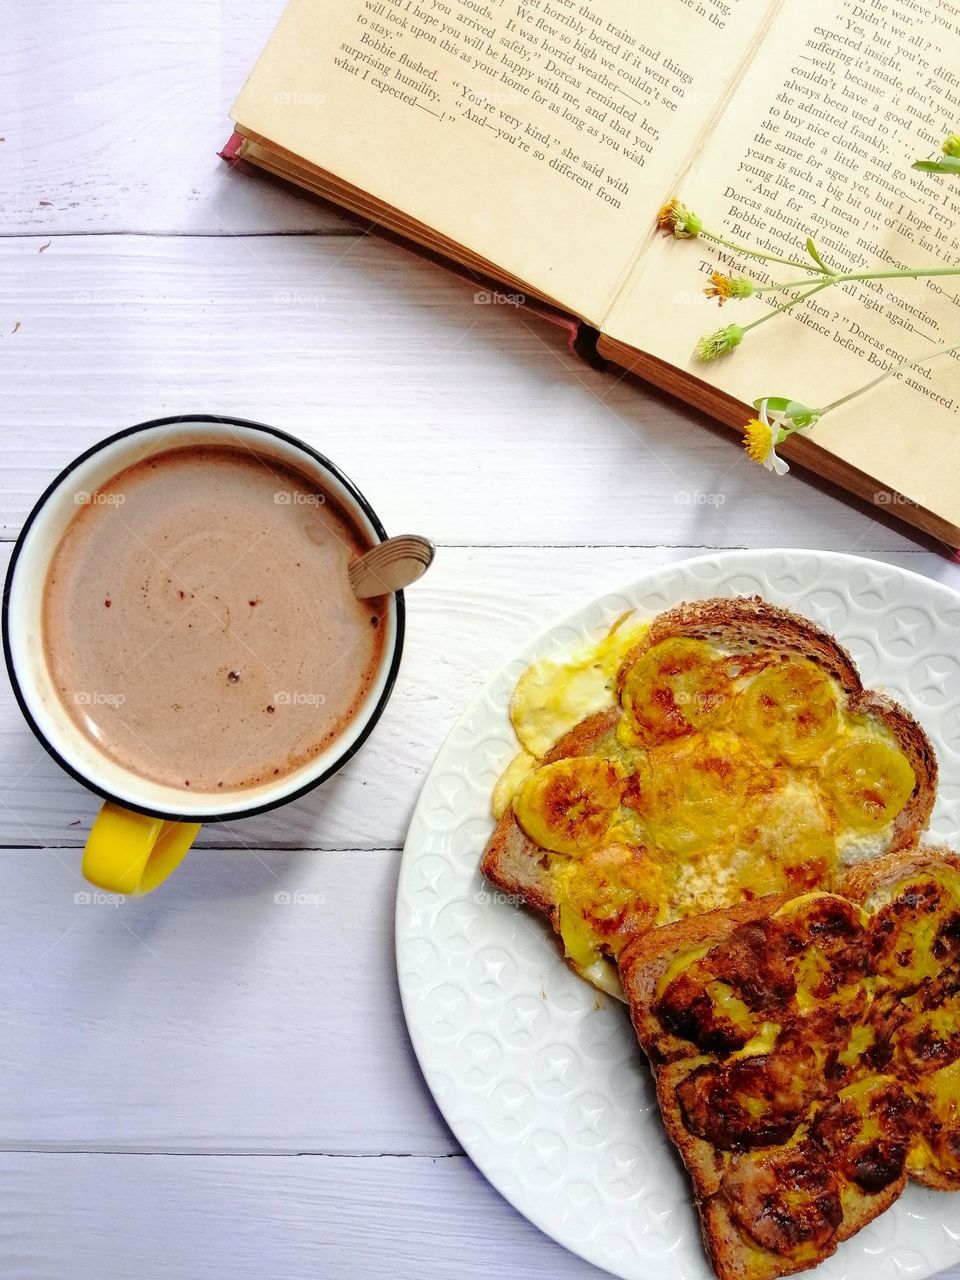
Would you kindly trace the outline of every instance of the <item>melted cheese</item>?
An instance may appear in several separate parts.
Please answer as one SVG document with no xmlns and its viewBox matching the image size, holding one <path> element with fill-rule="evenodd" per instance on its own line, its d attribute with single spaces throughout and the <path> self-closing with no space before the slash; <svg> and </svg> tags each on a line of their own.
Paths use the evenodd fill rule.
<svg viewBox="0 0 960 1280">
<path fill-rule="evenodd" d="M 537 758 L 524 749 L 514 756 L 495 784 L 492 799 L 492 810 L 494 818 L 498 821 L 509 808 L 514 796 L 527 778 L 538 765 Z"/>
</svg>

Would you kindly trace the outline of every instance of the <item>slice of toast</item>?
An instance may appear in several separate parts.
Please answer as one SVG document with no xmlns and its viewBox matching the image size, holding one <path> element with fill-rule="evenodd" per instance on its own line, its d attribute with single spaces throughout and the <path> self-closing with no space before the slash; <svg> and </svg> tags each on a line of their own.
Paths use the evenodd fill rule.
<svg viewBox="0 0 960 1280">
<path fill-rule="evenodd" d="M 664 1125 L 691 1175 L 706 1248 L 720 1280 L 768 1280 L 814 1266 L 896 1200 L 910 1176 L 932 1187 L 955 1190 L 960 1184 L 960 1159 L 946 1172 L 929 1163 L 929 1117 L 914 1102 L 925 1095 L 899 1065 L 876 1060 L 877 1046 L 864 1048 L 862 1059 L 824 1059 L 834 1064 L 815 1077 L 820 1094 L 806 1113 L 802 1105 L 786 1126 L 797 1125 L 790 1137 L 763 1135 L 752 1148 L 749 1141 L 716 1143 L 697 1128 L 697 1112 L 689 1110 L 697 1073 L 748 1070 L 753 1063 L 766 1081 L 777 1080 L 789 1094 L 796 1077 L 769 1070 L 769 1055 L 790 1023 L 785 1012 L 792 998 L 759 1014 L 764 986 L 773 993 L 778 972 L 776 947 L 762 929 L 780 909 L 816 912 L 815 904 L 831 904 L 838 917 L 861 921 L 866 933 L 845 939 L 840 954 L 863 955 L 864 1000 L 844 1006 L 831 1003 L 842 984 L 817 987 L 826 994 L 805 1006 L 792 1043 L 810 1050 L 821 1031 L 828 1039 L 843 1009 L 854 1011 L 846 1028 L 854 1045 L 859 1024 L 869 1025 L 875 1009 L 865 991 L 874 983 L 874 915 L 894 897 L 912 928 L 920 929 L 955 991 L 960 991 L 960 915 L 953 915 L 960 892 L 960 856 L 947 849 L 926 848 L 890 854 L 849 871 L 835 895 L 808 895 L 791 901 L 778 894 L 738 907 L 680 921 L 631 941 L 619 958 L 620 973 L 639 1041 L 653 1067 Z M 859 1081 L 866 1088 L 889 1089 L 899 1125 L 909 1140 L 909 1157 L 902 1142 L 898 1166 L 874 1184 L 876 1169 L 859 1183 L 846 1176 L 842 1141 L 825 1156 L 822 1135 L 837 1131 L 819 1127 L 842 1111 L 843 1099 L 829 1089 L 856 1089 Z M 820 1237 L 781 1250 L 763 1247 L 744 1225 L 753 1207 L 752 1197 L 767 1178 L 773 1191 L 784 1184 L 784 1168 L 798 1165 L 797 1151 L 808 1161 L 801 1192 L 810 1190 L 810 1169 L 824 1180 L 816 1187 L 839 1197 L 842 1217 L 831 1216 Z M 706 1045 L 709 1028 L 701 1005 L 696 1023 L 678 1027 L 671 992 L 692 971 L 698 984 L 726 972 L 731 985 L 723 996 L 706 984 L 713 1010 L 728 1008 L 731 989 L 743 993 L 749 981 L 754 1019 L 777 1018 L 776 1037 L 765 1020 L 759 1037 L 739 1050 Z M 925 873 L 956 874 L 956 893 L 941 910 L 949 927 L 942 935 L 956 949 L 939 948 L 920 914 L 931 910 L 929 897 L 920 898 Z M 960 1137 L 960 1073 L 948 1110 Z M 827 936 L 828 913 L 814 920 L 811 938 Z M 779 1202 L 774 1194 L 762 1209 L 768 1223 L 776 1220 Z M 793 952 L 789 972 L 799 973 L 807 948 Z M 849 1079 L 838 1075 L 837 1061 L 848 1063 Z M 719 1091 L 711 1096 L 718 1108 L 729 1096 Z M 769 1106 L 770 1093 L 760 1093 L 762 1105 Z M 711 1112 L 711 1123 L 723 1133 L 720 1122 Z M 697 972 L 691 965 L 718 966 Z M 901 982 L 895 965 L 892 981 Z M 960 1056 L 960 1035 L 953 1047 Z"/>
<path fill-rule="evenodd" d="M 923 883 L 925 873 L 949 869 L 956 873 L 958 894 L 960 894 L 960 854 L 943 847 L 922 846 L 908 853 L 892 853 L 849 870 L 840 887 L 842 895 L 872 911 L 888 906 L 894 893 L 905 917 L 925 915 L 929 921 L 935 910 L 933 902 L 916 891 Z M 938 1190 L 960 1190 L 960 1067 L 952 1074 L 946 1108 L 952 1120 L 952 1168 L 940 1168 L 928 1158 L 928 1150 L 920 1149 L 910 1163 L 910 1175 L 914 1181 Z M 944 964 L 952 965 L 956 977 L 951 994 L 944 1001 L 939 994 L 927 1004 L 935 1004 L 943 1020 L 939 1026 L 953 1031 L 954 1043 L 960 1042 L 960 912 L 947 919 L 947 943 L 942 947 Z M 953 947 L 952 956 L 946 948 L 951 942 Z"/>
<path fill-rule="evenodd" d="M 628 655 L 623 671 L 645 650 L 671 637 L 703 639 L 725 651 L 754 655 L 770 652 L 810 659 L 836 682 L 850 711 L 883 725 L 894 737 L 912 767 L 916 780 L 915 790 L 894 821 L 886 847 L 892 851 L 914 846 L 928 821 L 936 794 L 937 766 L 934 749 L 920 726 L 901 706 L 883 694 L 864 689 L 854 663 L 844 648 L 828 633 L 806 619 L 757 598 L 716 598 L 679 606 L 655 617 L 641 644 Z M 559 906 L 549 868 L 549 855 L 522 830 L 510 804 L 500 818 L 484 850 L 481 863 L 482 874 L 506 892 L 546 915 L 559 934 Z M 613 738 L 622 712 L 616 704 L 607 711 L 592 715 L 559 740 L 540 764 L 593 753 Z M 603 987 L 616 993 L 609 981 Z"/>
</svg>

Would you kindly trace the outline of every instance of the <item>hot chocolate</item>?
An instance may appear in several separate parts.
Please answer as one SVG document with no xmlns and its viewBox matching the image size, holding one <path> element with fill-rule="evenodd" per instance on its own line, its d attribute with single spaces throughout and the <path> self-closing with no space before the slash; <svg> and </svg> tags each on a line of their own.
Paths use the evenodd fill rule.
<svg viewBox="0 0 960 1280">
<path fill-rule="evenodd" d="M 347 564 L 370 545 L 346 511 L 310 478 L 276 459 L 239 447 L 197 445 L 158 454 L 126 469 L 86 500 L 68 527 L 51 562 L 43 601 L 43 636 L 47 664 L 68 714 L 101 751 L 144 778 L 196 792 L 236 791 L 271 782 L 310 761 L 336 738 L 360 706 L 382 659 L 385 599 L 358 601 L 348 586 Z"/>
</svg>

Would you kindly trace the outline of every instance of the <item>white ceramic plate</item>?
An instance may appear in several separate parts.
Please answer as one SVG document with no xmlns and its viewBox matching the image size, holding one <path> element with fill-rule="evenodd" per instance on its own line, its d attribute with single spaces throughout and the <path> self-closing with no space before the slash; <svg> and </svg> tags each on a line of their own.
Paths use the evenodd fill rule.
<svg viewBox="0 0 960 1280">
<path fill-rule="evenodd" d="M 478 861 L 492 827 L 490 796 L 494 780 L 518 748 L 508 717 L 509 697 L 521 672 L 538 657 L 560 655 L 586 638 L 598 637 L 619 614 L 633 607 L 641 620 L 683 600 L 758 593 L 827 627 L 851 651 L 867 686 L 888 690 L 920 719 L 936 745 L 943 775 L 930 835 L 957 848 L 960 807 L 960 595 L 900 568 L 840 554 L 798 551 L 723 552 L 671 565 L 584 607 L 546 632 L 492 678 L 455 726 L 429 773 L 411 823 L 400 874 L 396 921 L 399 982 L 407 1023 L 428 1086 L 462 1147 L 500 1192 L 543 1231 L 584 1258 L 627 1280 L 702 1280 L 713 1275 L 702 1251 L 688 1181 L 660 1125 L 652 1084 L 624 1007 L 597 994 L 567 968 L 545 923 L 492 891 L 479 874 Z M 924 1280 L 960 1258 L 960 1196 L 910 1187 L 898 1203 L 845 1245 L 816 1271 L 817 1280 L 874 1280 L 878 1276 Z"/>
</svg>

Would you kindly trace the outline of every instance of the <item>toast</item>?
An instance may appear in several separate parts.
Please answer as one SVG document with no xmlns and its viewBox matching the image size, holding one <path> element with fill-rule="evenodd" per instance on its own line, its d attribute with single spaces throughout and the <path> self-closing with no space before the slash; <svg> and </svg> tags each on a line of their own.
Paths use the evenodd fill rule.
<svg viewBox="0 0 960 1280">
<path fill-rule="evenodd" d="M 748 673 L 793 659 L 811 663 L 831 681 L 848 721 L 864 723 L 896 744 L 910 766 L 915 782 L 905 802 L 880 836 L 850 840 L 833 869 L 808 863 L 800 869 L 807 880 L 794 881 L 791 868 L 784 883 L 773 881 L 758 892 L 828 886 L 835 883 L 848 861 L 914 847 L 929 818 L 936 794 L 937 764 L 934 749 L 919 724 L 897 703 L 882 693 L 865 690 L 850 655 L 831 635 L 808 620 L 757 598 L 719 598 L 684 604 L 654 617 L 641 641 L 629 651 L 612 684 L 609 709 L 591 715 L 557 741 L 549 752 L 532 765 L 541 766 L 572 758 L 598 755 L 622 758 L 623 701 L 630 673 L 644 657 L 666 642 L 679 639 L 703 642 L 721 654 L 736 655 L 742 672 Z M 499 819 L 482 855 L 481 872 L 500 888 L 548 917 L 556 933 L 561 934 L 562 885 L 557 881 L 557 857 L 525 831 L 511 802 Z M 724 887 L 726 867 L 702 858 L 703 876 L 688 887 L 686 901 L 635 902 L 622 911 L 615 928 L 604 927 L 594 944 L 600 955 L 610 960 L 630 938 L 692 912 L 730 905 L 757 895 L 755 869 L 746 863 L 742 889 Z M 576 969 L 616 995 L 612 966 L 589 963 L 591 955 L 565 940 L 565 953 Z M 671 740 L 683 744 L 682 731 Z M 640 855 L 649 854 L 640 840 Z"/>
<path fill-rule="evenodd" d="M 813 893 L 786 900 L 781 894 L 676 923 L 631 941 L 620 955 L 619 970 L 639 1040 L 654 1071 L 663 1121 L 692 1178 L 706 1248 L 720 1280 L 769 1280 L 814 1266 L 896 1200 L 909 1177 L 939 1189 L 960 1189 L 960 857 L 948 849 L 930 848 L 892 853 L 848 872 L 834 894 Z"/>
</svg>

